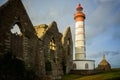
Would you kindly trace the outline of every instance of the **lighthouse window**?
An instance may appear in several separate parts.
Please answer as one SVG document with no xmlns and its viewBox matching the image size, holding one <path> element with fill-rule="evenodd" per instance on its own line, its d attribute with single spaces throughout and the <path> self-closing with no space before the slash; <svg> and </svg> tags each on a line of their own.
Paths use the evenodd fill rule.
<svg viewBox="0 0 120 80">
<path fill-rule="evenodd" d="M 50 50 L 54 50 L 52 51 L 56 50 L 56 48 L 55 39 L 53 37 L 50 41 Z"/>
<path fill-rule="evenodd" d="M 74 62 L 73 67 L 74 71 L 76 68 L 76 64 Z"/>
<path fill-rule="evenodd" d="M 85 65 L 85 69 L 88 69 L 89 67 L 87 62 Z"/>
</svg>

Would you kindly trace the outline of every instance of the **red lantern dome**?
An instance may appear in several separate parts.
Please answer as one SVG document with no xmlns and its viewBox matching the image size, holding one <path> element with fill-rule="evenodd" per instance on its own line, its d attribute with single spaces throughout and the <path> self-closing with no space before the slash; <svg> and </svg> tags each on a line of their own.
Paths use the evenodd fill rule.
<svg viewBox="0 0 120 80">
<path fill-rule="evenodd" d="M 81 5 L 79 3 L 76 9 L 77 12 L 74 14 L 74 19 L 77 21 L 84 21 L 85 17 L 85 15 L 82 11 L 83 9 Z"/>
</svg>

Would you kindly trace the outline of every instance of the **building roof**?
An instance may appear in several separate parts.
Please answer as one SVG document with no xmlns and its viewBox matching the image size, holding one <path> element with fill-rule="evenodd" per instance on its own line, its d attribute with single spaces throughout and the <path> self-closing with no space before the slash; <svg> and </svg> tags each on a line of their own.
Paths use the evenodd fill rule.
<svg viewBox="0 0 120 80">
<path fill-rule="evenodd" d="M 103 55 L 103 57 L 100 63 L 98 64 L 101 65 L 110 65 L 106 59 L 105 55 Z"/>
</svg>

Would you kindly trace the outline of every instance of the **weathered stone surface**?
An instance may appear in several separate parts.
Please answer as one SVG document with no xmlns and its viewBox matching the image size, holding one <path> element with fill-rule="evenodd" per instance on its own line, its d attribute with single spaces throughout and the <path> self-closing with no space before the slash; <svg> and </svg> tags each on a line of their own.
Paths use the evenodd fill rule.
<svg viewBox="0 0 120 80">
<path fill-rule="evenodd" d="M 43 54 L 40 46 L 41 46 L 39 39 L 37 38 L 35 30 L 31 22 L 21 1 L 22 0 L 8 0 L 8 2 L 1 6 L 0 9 L 0 38 L 1 36 L 0 45 L 0 54 L 6 53 L 7 52 L 11 52 L 18 58 L 24 61 L 25 62 L 27 67 L 31 67 L 35 69 L 36 71 L 36 73 L 41 74 L 45 74 L 44 67 L 44 56 Z M 14 34 L 11 34 L 10 30 L 12 29 L 15 24 L 17 24 L 19 27 L 22 34 L 22 36 Z M 39 61 L 40 61 L 40 62 L 36 62 Z M 37 64 L 38 66 L 35 65 Z M 42 61 L 42 64 L 41 62 Z"/>
<path fill-rule="evenodd" d="M 61 65 L 62 61 L 62 43 L 61 41 L 62 35 L 63 34 L 59 33 L 56 22 L 52 22 L 51 24 L 47 26 L 46 24 L 46 27 L 41 27 L 44 25 L 37 26 L 38 30 L 36 31 L 39 31 L 36 33 L 41 34 L 41 32 L 39 32 L 40 30 L 44 28 L 45 28 L 46 31 L 44 33 L 41 37 L 38 35 L 38 38 L 41 39 L 43 46 L 42 45 L 44 52 L 43 51 L 45 58 L 45 60 L 46 64 L 48 60 L 49 61 L 51 65 L 51 69 L 49 72 L 46 68 L 46 75 L 52 76 L 52 79 L 58 79 L 63 74 L 62 67 L 62 63 Z M 56 48 L 54 49 L 50 48 L 52 43 L 51 42 L 53 39 L 54 41 L 54 45 L 56 46 L 52 46 Z M 48 66 L 47 64 L 44 66 Z"/>
<path fill-rule="evenodd" d="M 57 25 L 55 21 L 53 21 L 50 25 L 42 24 L 38 26 L 33 27 L 32 23 L 31 22 L 21 1 L 22 0 L 8 0 L 8 2 L 1 6 L 0 9 L 0 50 L 0 54 L 4 54 L 5 53 L 10 52 L 19 59 L 25 62 L 26 67 L 29 67 L 35 70 L 37 76 L 44 80 L 46 80 L 46 78 L 53 79 L 61 79 L 61 76 L 67 73 L 69 73 L 72 68 L 72 55 L 73 49 L 72 38 L 70 28 L 69 26 L 64 34 L 62 34 L 60 33 L 57 27 Z M 21 33 L 19 34 L 15 33 L 14 35 L 10 30 L 14 27 L 12 26 L 17 25 L 20 29 Z"/>
<path fill-rule="evenodd" d="M 64 73 L 69 73 L 72 68 L 73 70 L 73 47 L 72 36 L 71 31 L 69 26 L 64 33 L 62 38 L 63 52 L 63 62 L 62 60 L 63 65 L 63 69 Z"/>
</svg>

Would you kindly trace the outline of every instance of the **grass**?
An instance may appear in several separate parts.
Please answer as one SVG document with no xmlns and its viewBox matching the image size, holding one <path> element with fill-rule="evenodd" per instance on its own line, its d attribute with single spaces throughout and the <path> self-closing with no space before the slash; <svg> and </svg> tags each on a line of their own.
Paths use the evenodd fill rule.
<svg viewBox="0 0 120 80">
<path fill-rule="evenodd" d="M 118 69 L 113 69 L 110 71 L 108 71 L 100 73 L 94 75 L 84 76 L 80 75 L 70 74 L 63 76 L 62 80 L 120 80 L 120 68 Z"/>
</svg>

